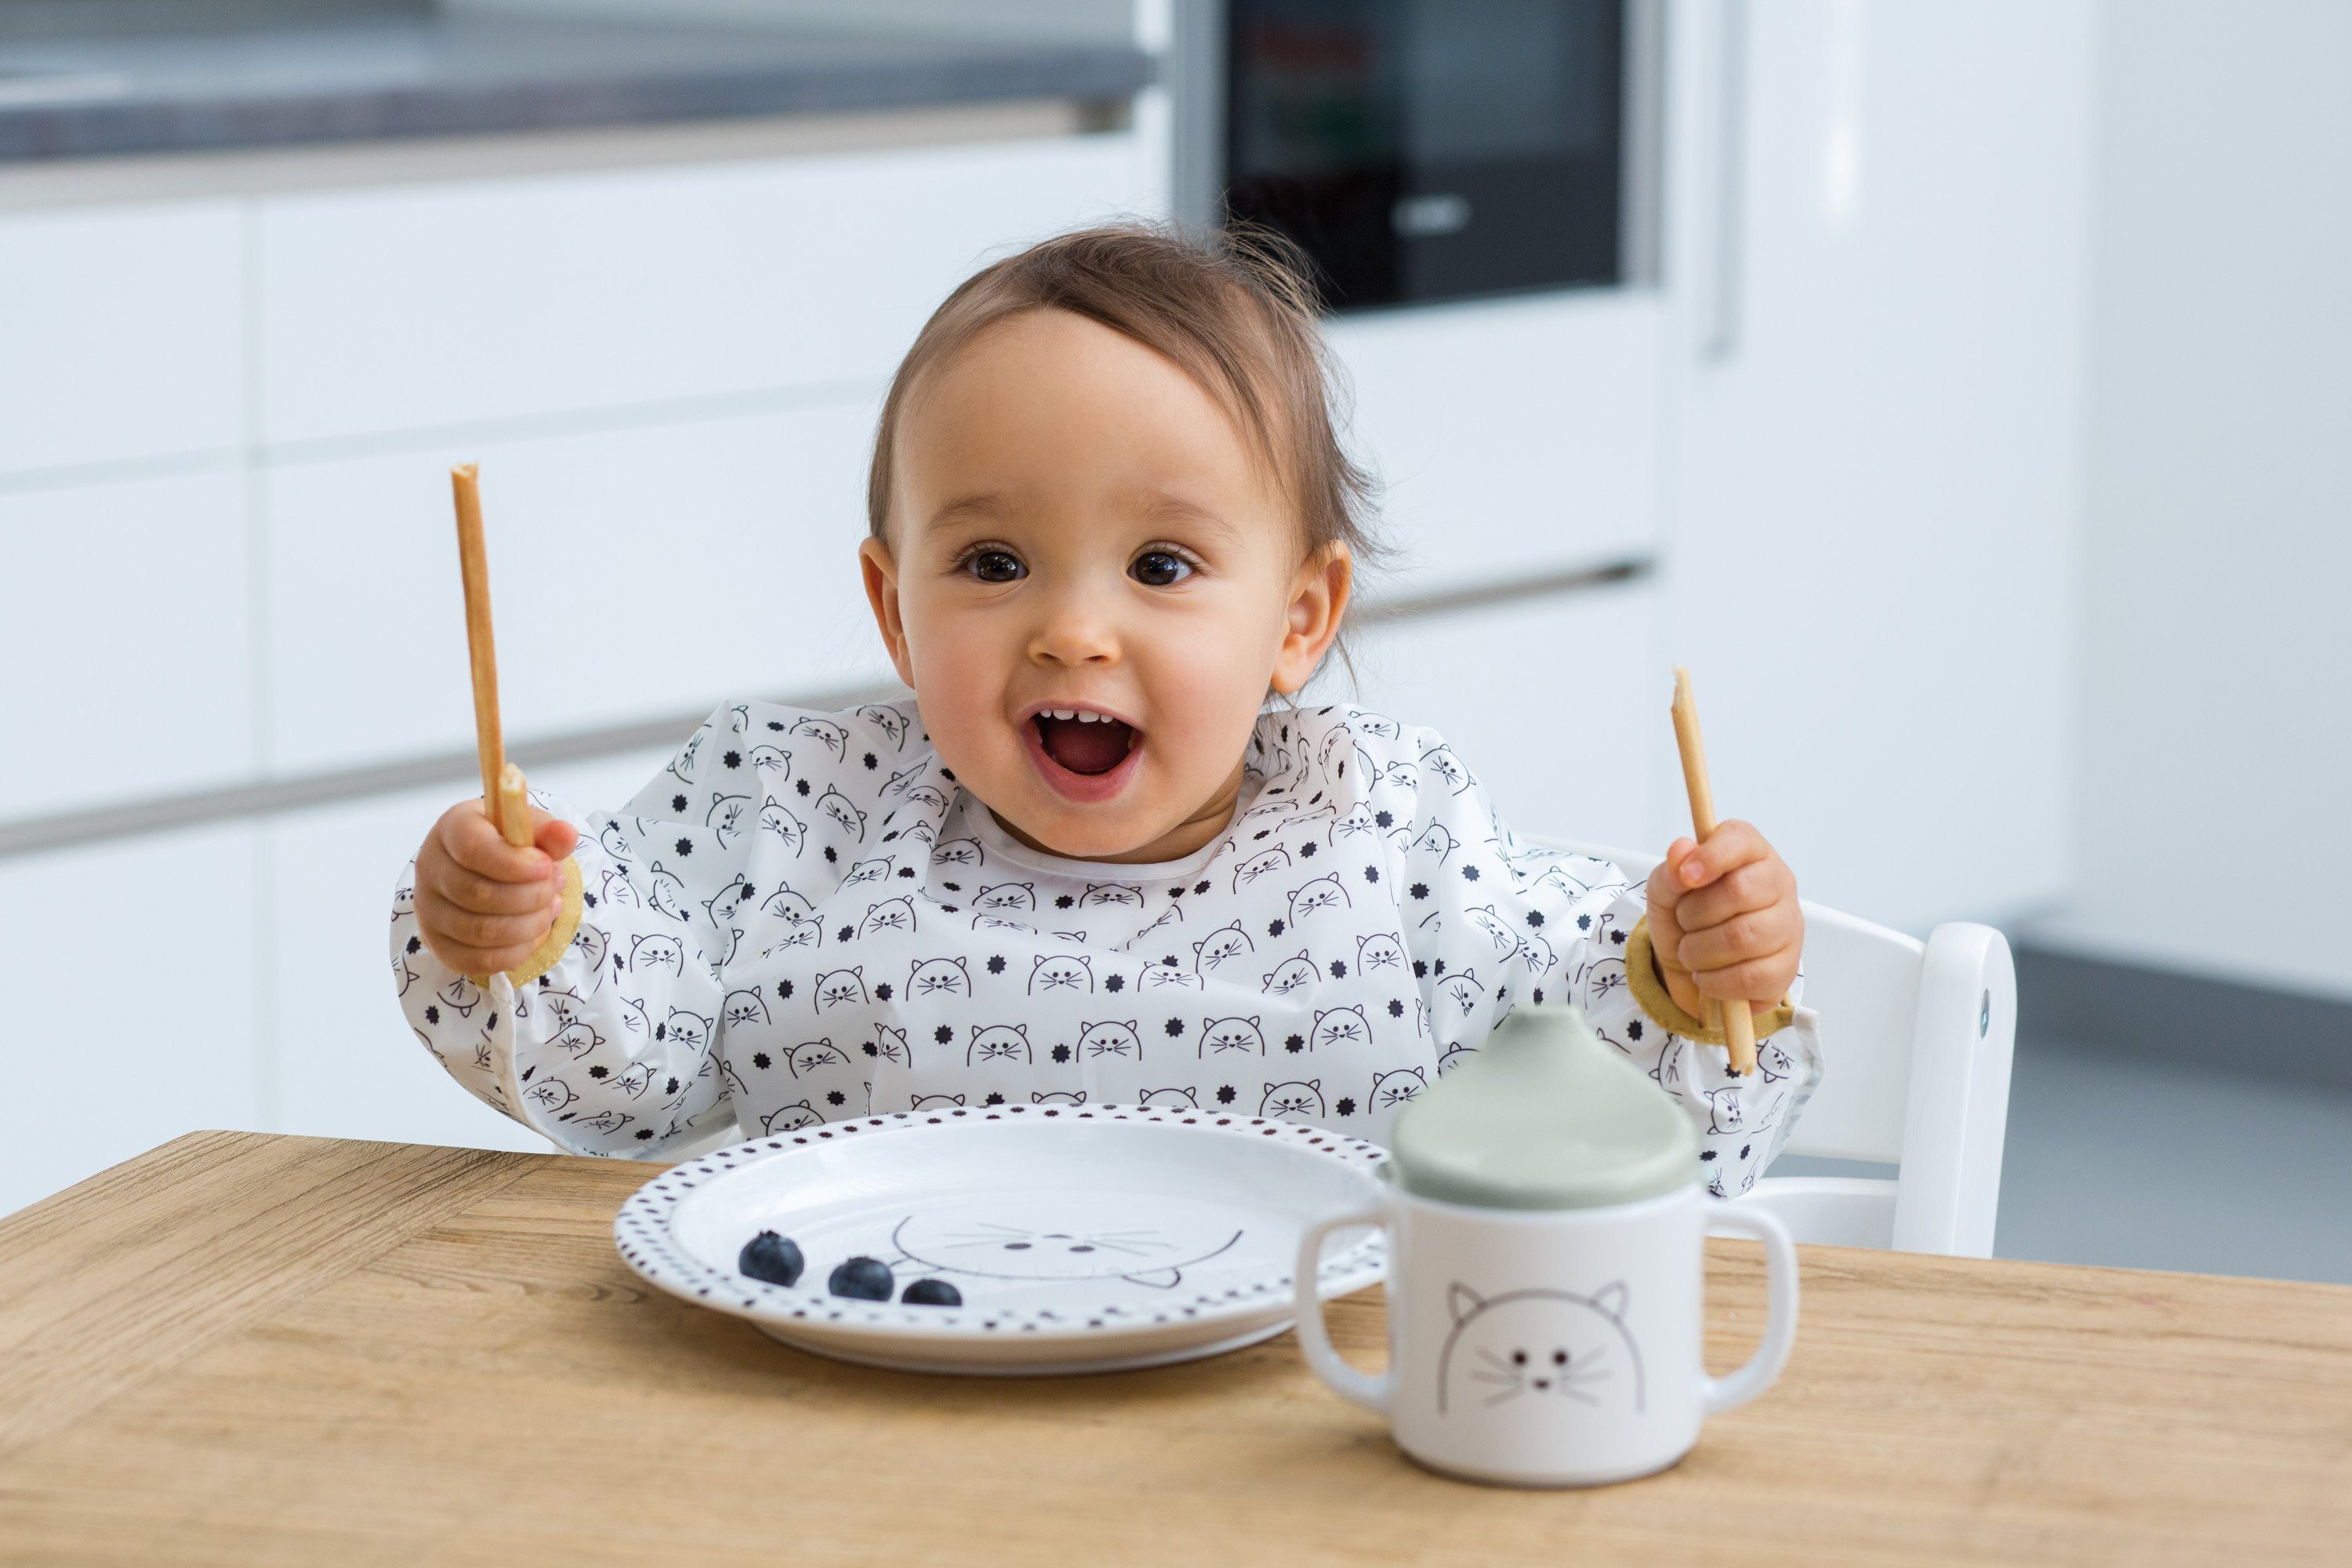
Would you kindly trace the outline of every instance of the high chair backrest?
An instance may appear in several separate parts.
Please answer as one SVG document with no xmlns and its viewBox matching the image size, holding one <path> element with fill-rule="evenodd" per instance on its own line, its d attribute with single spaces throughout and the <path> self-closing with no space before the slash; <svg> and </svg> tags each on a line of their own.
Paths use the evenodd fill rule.
<svg viewBox="0 0 2352 1568">
<path fill-rule="evenodd" d="M 2015 978 L 2008 943 L 1997 929 L 1963 921 L 1938 926 L 1926 942 L 1807 900 L 1801 1003 L 1820 1014 L 1825 1073 L 1782 1152 L 1895 1164 L 1896 1178 L 1766 1175 L 1742 1200 L 1769 1207 L 1801 1241 L 1979 1257 L 1991 1253 L 2015 1026 Z M 1537 837 L 1531 841 L 1609 860 L 1639 881 L 1660 859 L 1656 855 Z"/>
</svg>

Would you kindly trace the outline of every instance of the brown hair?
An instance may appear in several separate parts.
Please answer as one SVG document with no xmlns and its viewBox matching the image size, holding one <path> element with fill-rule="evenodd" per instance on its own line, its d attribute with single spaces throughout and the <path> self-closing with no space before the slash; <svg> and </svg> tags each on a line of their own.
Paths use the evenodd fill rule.
<svg viewBox="0 0 2352 1568">
<path fill-rule="evenodd" d="M 1337 380 L 1316 323 L 1317 310 L 1305 259 L 1288 241 L 1268 231 L 1244 227 L 1222 231 L 1213 244 L 1196 241 L 1168 226 L 1130 224 L 1086 229 L 1048 239 L 981 270 L 953 291 L 927 321 L 897 371 L 880 415 L 867 489 L 872 536 L 885 538 L 898 426 L 909 391 L 925 371 L 950 357 L 989 327 L 1024 311 L 1057 308 L 1091 320 L 1160 353 L 1181 369 L 1233 415 L 1295 506 L 1307 554 L 1343 542 L 1366 567 L 1382 553 L 1367 523 L 1372 487 L 1369 477 L 1341 448 L 1333 416 L 1330 394 Z"/>
</svg>

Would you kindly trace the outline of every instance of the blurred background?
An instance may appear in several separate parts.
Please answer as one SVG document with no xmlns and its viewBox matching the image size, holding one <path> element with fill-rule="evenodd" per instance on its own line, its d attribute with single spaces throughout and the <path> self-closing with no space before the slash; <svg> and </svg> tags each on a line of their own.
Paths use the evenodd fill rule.
<svg viewBox="0 0 2352 1568">
<path fill-rule="evenodd" d="M 2352 389 L 2352 8 L 2328 0 L 0 0 L 0 987 L 1 1212 L 198 1126 L 535 1148 L 441 1076 L 402 1023 L 385 970 L 387 894 L 427 824 L 476 777 L 446 467 L 482 464 L 509 742 L 534 780 L 586 806 L 629 794 L 722 695 L 843 703 L 889 683 L 852 569 L 873 415 L 895 360 L 943 293 L 981 262 L 1055 230 L 1119 214 L 1274 223 L 1314 255 L 1399 565 L 1371 589 L 1360 695 L 1450 732 L 1520 826 L 1660 849 L 1685 819 L 1665 715 L 1670 662 L 1695 667 L 1720 803 L 1772 835 L 1813 899 L 1920 934 L 1947 919 L 1991 921 L 2017 943 L 2023 996 L 1998 1250 L 2009 1256 L 2352 1280 L 2352 1219 L 2332 1188 L 2352 1153 L 2352 867 L 2336 793 L 2352 769 L 2352 504 L 2342 474 Z"/>
</svg>

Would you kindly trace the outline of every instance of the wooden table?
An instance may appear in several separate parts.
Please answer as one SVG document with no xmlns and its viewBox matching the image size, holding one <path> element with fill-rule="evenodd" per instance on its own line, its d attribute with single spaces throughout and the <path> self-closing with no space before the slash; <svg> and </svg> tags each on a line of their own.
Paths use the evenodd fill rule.
<svg viewBox="0 0 2352 1568">
<path fill-rule="evenodd" d="M 913 1564 L 1329 1562 L 1699 1564 L 2352 1563 L 2352 1289 L 1806 1247 L 1799 1348 L 1776 1390 L 1709 1427 L 1696 1452 L 1666 1475 L 1596 1492 L 1511 1492 L 1448 1482 L 1402 1460 L 1375 1419 L 1315 1385 L 1288 1338 L 1188 1366 L 1070 1380 L 970 1381 L 877 1373 L 810 1357 L 645 1287 L 613 1251 L 610 1217 L 646 1169 L 582 1159 L 212 1132 L 184 1138 L 0 1224 L 0 1562 L 473 1564 L 744 1561 Z M 1720 1371 L 1744 1356 L 1762 1309 L 1760 1261 L 1744 1244 L 1720 1242 L 1710 1260 L 1709 1363 Z M 1333 1305 L 1333 1334 L 1359 1362 L 1377 1363 L 1382 1326 L 1377 1292 Z"/>
</svg>

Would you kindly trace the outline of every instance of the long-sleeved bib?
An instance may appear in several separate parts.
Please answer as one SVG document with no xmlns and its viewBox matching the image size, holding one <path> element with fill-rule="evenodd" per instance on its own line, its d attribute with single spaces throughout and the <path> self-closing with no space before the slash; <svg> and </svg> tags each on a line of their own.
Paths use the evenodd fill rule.
<svg viewBox="0 0 2352 1568">
<path fill-rule="evenodd" d="M 1213 842 L 1181 861 L 1130 867 L 1064 859 L 1022 846 L 942 765 L 911 702 L 823 714 L 751 701 L 720 708 L 619 815 L 579 819 L 583 918 L 556 967 L 520 986 L 499 975 L 484 985 L 447 970 L 417 938 L 411 864 L 394 901 L 392 966 L 406 1016 L 427 1047 L 476 1095 L 572 1150 L 654 1155 L 730 1118 L 749 1136 L 877 1111 L 957 1105 L 1132 1102 L 1300 1121 L 1380 1141 L 1395 1113 L 1518 1005 L 1573 1004 L 1685 1106 L 1701 1131 L 1714 1189 L 1734 1194 L 1752 1184 L 1819 1078 L 1821 1057 L 1811 1015 L 1794 1006 L 1761 1018 L 1759 1071 L 1733 1078 L 1648 969 L 1642 891 L 1608 862 L 1525 844 L 1501 822 L 1471 772 L 1437 734 L 1350 707 L 1269 708 L 1255 727 L 1234 820 Z"/>
</svg>

